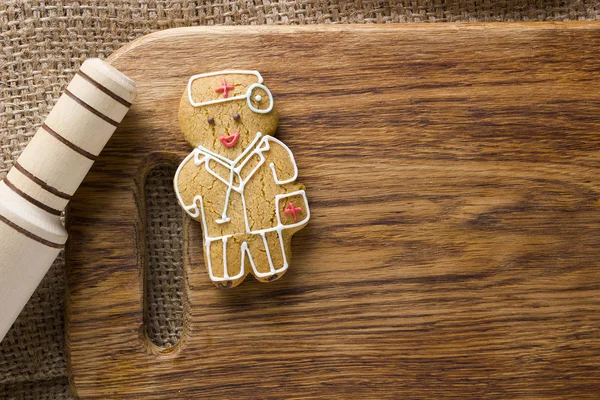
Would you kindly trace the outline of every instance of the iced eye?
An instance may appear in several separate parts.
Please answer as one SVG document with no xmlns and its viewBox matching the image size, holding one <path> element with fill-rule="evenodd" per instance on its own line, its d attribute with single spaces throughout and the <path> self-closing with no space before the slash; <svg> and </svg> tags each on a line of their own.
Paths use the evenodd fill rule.
<svg viewBox="0 0 600 400">
<path fill-rule="evenodd" d="M 215 121 L 213 117 L 208 117 L 208 123 L 212 125 L 216 122 Z"/>
<path fill-rule="evenodd" d="M 240 114 L 236 112 L 233 115 L 233 119 L 237 121 L 240 119 Z"/>
<path fill-rule="evenodd" d="M 256 95 L 254 98 L 256 102 L 261 102 L 262 100 L 262 96 L 260 95 Z"/>
</svg>

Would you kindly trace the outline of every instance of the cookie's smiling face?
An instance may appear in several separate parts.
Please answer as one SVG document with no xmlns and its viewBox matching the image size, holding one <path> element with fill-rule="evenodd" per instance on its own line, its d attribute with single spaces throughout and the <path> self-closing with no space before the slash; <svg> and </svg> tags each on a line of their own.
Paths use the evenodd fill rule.
<svg viewBox="0 0 600 400">
<path fill-rule="evenodd" d="M 264 135 L 274 135 L 278 122 L 278 116 L 275 109 L 265 114 L 258 113 L 251 110 L 245 97 L 240 99 L 235 99 L 214 104 L 195 106 L 191 104 L 187 88 L 181 99 L 179 111 L 180 126 L 183 134 L 192 147 L 201 146 L 213 152 L 232 160 L 236 159 L 253 141 L 259 131 Z M 255 75 L 233 74 L 227 74 L 200 78 L 193 81 L 191 85 L 191 98 L 198 103 L 220 99 L 230 99 L 247 94 L 247 90 L 256 80 Z M 268 95 L 263 89 L 257 88 L 252 91 L 251 104 L 258 109 L 266 109 L 270 103 Z"/>
</svg>

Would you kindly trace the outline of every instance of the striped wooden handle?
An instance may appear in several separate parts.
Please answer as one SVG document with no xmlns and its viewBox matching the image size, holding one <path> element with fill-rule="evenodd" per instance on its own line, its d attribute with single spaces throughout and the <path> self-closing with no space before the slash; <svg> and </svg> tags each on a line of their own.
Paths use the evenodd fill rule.
<svg viewBox="0 0 600 400">
<path fill-rule="evenodd" d="M 131 106 L 136 94 L 135 83 L 117 70 L 99 59 L 90 59 L 84 63 L 33 138 L 0 185 L 0 302 L 3 306 L 0 312 L 0 340 L 4 336 L 67 240 L 67 233 L 61 223 L 60 216 L 69 200 L 79 186 L 95 160 Z"/>
</svg>

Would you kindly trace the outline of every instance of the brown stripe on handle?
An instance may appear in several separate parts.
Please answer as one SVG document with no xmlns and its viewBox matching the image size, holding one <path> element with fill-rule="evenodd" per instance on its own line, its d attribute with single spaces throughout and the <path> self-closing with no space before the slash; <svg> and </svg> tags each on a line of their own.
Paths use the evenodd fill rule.
<svg viewBox="0 0 600 400">
<path fill-rule="evenodd" d="M 61 215 L 61 211 L 48 206 L 30 196 L 18 188 L 11 182 L 5 176 L 4 182 L 8 188 L 9 188 L 18 195 L 24 199 L 28 201 L 34 205 L 47 212 L 54 215 L 59 216 Z"/>
<path fill-rule="evenodd" d="M 121 104 L 129 108 L 132 104 L 107 88 L 83 72 L 84 71 L 78 70 L 77 74 L 97 88 Z"/>
<path fill-rule="evenodd" d="M 31 239 L 52 248 L 62 248 L 65 245 L 52 242 L 42 238 L 17 225 L 0 214 L 0 220 L 12 228 Z"/>
<path fill-rule="evenodd" d="M 98 157 L 88 152 L 80 147 L 69 141 L 65 138 L 49 127 L 45 123 L 41 126 L 46 132 L 58 140 L 65 145 L 81 155 L 91 160 L 91 161 L 95 161 Z"/>
<path fill-rule="evenodd" d="M 88 104 L 86 103 L 71 92 L 67 89 L 65 89 L 64 93 L 80 105 L 89 111 L 102 119 L 107 122 L 116 127 L 118 126 L 118 122 L 105 115 Z"/>
<path fill-rule="evenodd" d="M 71 195 L 64 193 L 53 187 L 48 184 L 39 178 L 37 177 L 27 170 L 16 161 L 14 167 L 24 175 L 36 183 L 45 190 L 53 194 L 58 197 L 68 200 L 70 201 Z"/>
</svg>

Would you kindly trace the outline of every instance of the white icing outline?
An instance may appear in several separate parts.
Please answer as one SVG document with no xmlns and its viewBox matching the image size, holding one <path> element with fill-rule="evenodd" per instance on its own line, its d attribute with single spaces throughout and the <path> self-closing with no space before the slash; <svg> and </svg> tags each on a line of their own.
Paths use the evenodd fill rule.
<svg viewBox="0 0 600 400">
<path fill-rule="evenodd" d="M 259 72 L 254 70 L 225 70 L 221 71 L 194 75 L 190 78 L 187 85 L 188 97 L 190 104 L 194 107 L 198 107 L 237 100 L 246 99 L 249 108 L 256 113 L 265 114 L 269 112 L 273 109 L 274 103 L 273 97 L 270 91 L 263 83 L 263 79 Z M 221 75 L 226 75 L 229 74 L 234 74 L 253 75 L 257 77 L 258 82 L 251 85 L 247 90 L 245 94 L 232 97 L 225 97 L 213 100 L 202 102 L 196 102 L 193 100 L 191 88 L 194 81 L 200 78 Z M 251 98 L 252 91 L 257 87 L 262 89 L 267 93 L 270 103 L 269 107 L 265 110 L 258 109 L 252 105 Z"/>
<path fill-rule="evenodd" d="M 248 88 L 246 96 L 248 106 L 253 112 L 263 114 L 269 113 L 274 107 L 274 102 L 273 97 L 270 91 L 266 86 L 259 83 L 255 83 Z M 267 93 L 270 103 L 268 108 L 264 110 L 259 109 L 253 106 L 251 100 L 252 91 L 256 88 L 261 88 Z M 258 95 L 256 96 L 261 98 L 255 101 L 259 102 L 262 101 L 262 96 Z"/>
<path fill-rule="evenodd" d="M 280 180 L 273 163 L 269 164 L 276 184 L 290 183 L 296 180 L 298 175 L 298 169 L 292 152 L 284 143 L 273 137 L 257 132 L 256 137 L 247 149 L 234 160 L 230 160 L 201 146 L 195 149 L 182 161 L 174 176 L 174 188 L 178 201 L 189 215 L 196 219 L 201 213 L 202 225 L 207 264 L 210 278 L 214 282 L 230 281 L 238 279 L 245 275 L 245 255 L 247 254 L 254 275 L 259 278 L 269 277 L 287 270 L 289 265 L 282 236 L 283 230 L 292 229 L 304 225 L 310 218 L 310 211 L 305 191 L 301 190 L 275 196 L 275 201 L 277 225 L 274 227 L 251 231 L 249 222 L 244 193 L 244 187 L 249 180 L 265 162 L 266 158 L 263 153 L 269 150 L 271 141 L 277 143 L 287 151 L 294 169 L 292 178 Z M 180 172 L 185 165 L 193 157 L 195 166 L 199 167 L 204 164 L 205 169 L 228 186 L 222 219 L 227 218 L 222 224 L 230 220 L 226 215 L 231 190 L 238 192 L 241 196 L 246 230 L 245 234 L 261 234 L 269 263 L 269 272 L 261 273 L 257 269 L 246 241 L 241 243 L 241 259 L 240 272 L 234 276 L 229 276 L 228 271 L 226 252 L 227 239 L 235 235 L 227 235 L 216 237 L 209 236 L 203 204 L 202 197 L 197 194 L 193 199 L 191 205 L 185 205 L 178 188 L 178 181 Z M 280 200 L 298 195 L 302 195 L 305 207 L 306 217 L 300 221 L 285 226 L 281 221 L 280 208 Z M 213 272 L 210 254 L 210 248 L 211 242 L 222 240 L 223 248 L 223 277 L 216 277 Z M 265 234 L 271 232 L 277 232 L 284 263 L 280 268 L 275 268 L 267 242 Z M 208 163 L 213 160 L 230 169 L 232 178 L 236 173 L 240 182 L 236 188 L 233 184 L 233 178 L 228 182 L 210 168 Z M 256 167 L 243 180 L 240 174 L 241 170 L 256 154 L 260 159 Z"/>
</svg>

